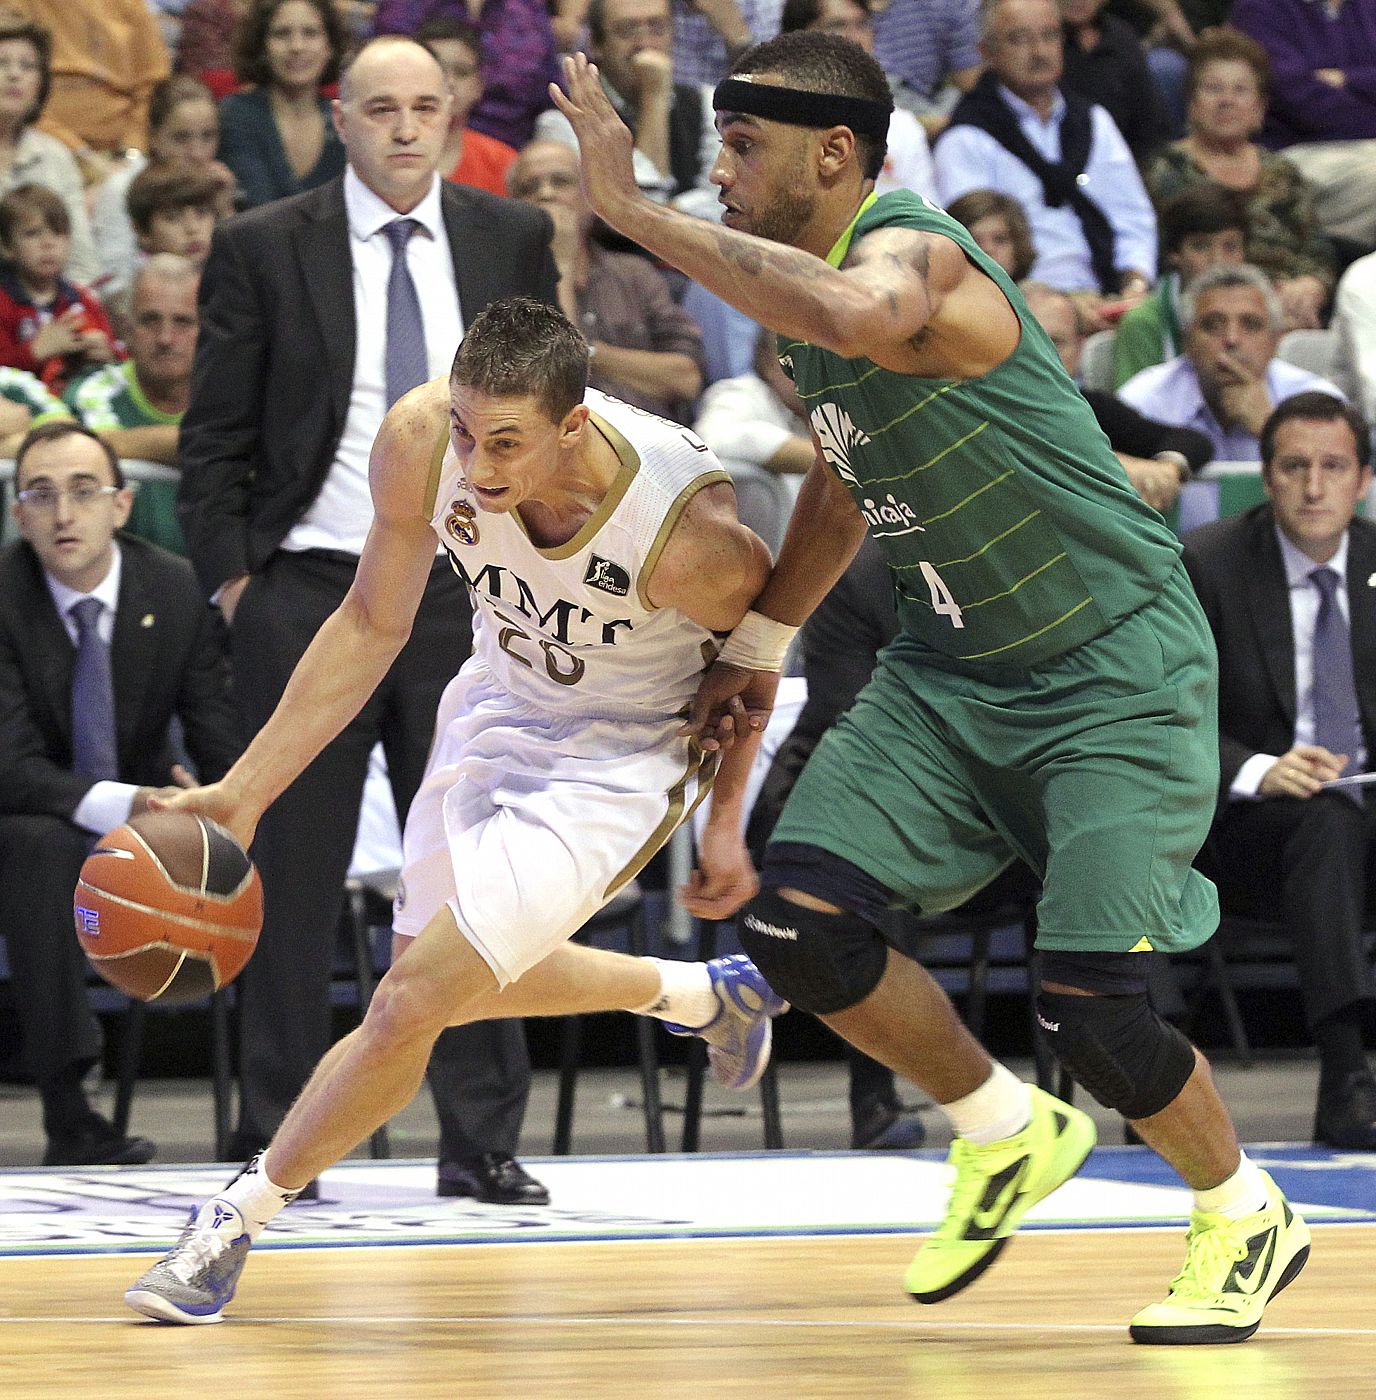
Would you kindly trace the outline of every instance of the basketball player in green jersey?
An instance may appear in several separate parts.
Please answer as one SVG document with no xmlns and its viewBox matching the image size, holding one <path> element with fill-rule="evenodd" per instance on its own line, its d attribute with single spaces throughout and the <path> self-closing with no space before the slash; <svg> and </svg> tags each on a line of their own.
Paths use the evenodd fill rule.
<svg viewBox="0 0 1376 1400">
<path fill-rule="evenodd" d="M 956 1179 L 946 1219 L 913 1259 L 906 1285 L 917 1301 L 936 1302 L 966 1287 L 993 1261 L 1029 1208 L 1076 1172 L 1095 1139 L 1089 1117 L 1021 1082 L 985 1054 L 928 973 L 882 940 L 873 920 L 888 905 L 952 909 L 1019 855 L 1041 874 L 1039 1023 L 1061 1062 L 1100 1102 L 1121 1112 L 1194 1190 L 1186 1263 L 1164 1299 L 1138 1312 L 1129 1329 L 1139 1343 L 1241 1342 L 1257 1329 L 1265 1303 L 1297 1275 L 1308 1256 L 1308 1230 L 1267 1175 L 1242 1154 L 1204 1057 L 1148 1004 L 1142 953 L 1197 947 L 1218 922 L 1214 888 L 1190 867 L 1212 819 L 1217 781 L 1216 674 L 1211 638 L 1165 522 L 1137 497 L 1047 339 L 1011 282 L 954 220 L 910 192 L 874 197 L 892 102 L 882 71 L 858 46 L 830 34 L 788 33 L 746 52 L 714 95 L 722 147 L 712 174 L 724 210 L 721 228 L 645 201 L 631 175 L 631 140 L 582 55 L 566 61 L 567 93 L 552 94 L 579 134 L 585 188 L 595 210 L 613 227 L 780 334 L 779 350 L 809 411 L 817 449 L 773 574 L 704 682 L 693 721 L 709 742 L 764 721 L 788 639 L 843 570 L 868 529 L 891 566 L 902 629 L 853 709 L 822 741 L 786 804 L 766 856 L 761 890 L 741 915 L 741 938 L 774 989 L 925 1089 L 952 1120 Z"/>
</svg>

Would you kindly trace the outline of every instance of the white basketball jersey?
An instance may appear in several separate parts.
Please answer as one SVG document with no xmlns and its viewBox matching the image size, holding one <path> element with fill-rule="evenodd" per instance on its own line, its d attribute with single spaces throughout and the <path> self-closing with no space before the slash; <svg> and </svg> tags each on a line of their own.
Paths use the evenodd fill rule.
<svg viewBox="0 0 1376 1400">
<path fill-rule="evenodd" d="M 451 443 L 444 454 L 432 502 L 432 523 L 457 572 L 469 586 L 474 604 L 474 652 L 511 694 L 564 715 L 626 720 L 663 719 L 685 709 L 715 651 L 712 633 L 676 610 L 653 608 L 647 596 L 650 577 L 666 541 L 686 504 L 700 488 L 729 478 L 712 452 L 687 429 L 589 388 L 585 397 L 594 430 L 604 434 L 620 458 L 620 471 L 598 509 L 566 544 L 542 549 L 531 540 L 516 512 L 483 513 L 468 489 Z"/>
</svg>

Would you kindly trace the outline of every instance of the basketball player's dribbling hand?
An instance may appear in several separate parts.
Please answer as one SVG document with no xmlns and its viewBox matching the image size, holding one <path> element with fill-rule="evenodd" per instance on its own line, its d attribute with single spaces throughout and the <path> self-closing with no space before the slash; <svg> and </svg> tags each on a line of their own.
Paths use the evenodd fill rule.
<svg viewBox="0 0 1376 1400">
<path fill-rule="evenodd" d="M 597 68 L 581 52 L 562 58 L 567 92 L 552 83 L 549 88 L 552 101 L 570 122 L 578 138 L 584 194 L 594 211 L 615 225 L 613 211 L 619 204 L 643 198 L 633 172 L 633 136 L 605 94 Z"/>
<path fill-rule="evenodd" d="M 698 866 L 678 892 L 683 906 L 694 917 L 710 920 L 728 919 L 759 891 L 759 880 L 736 823 L 732 821 L 716 823 L 709 821 L 698 842 Z"/>
<path fill-rule="evenodd" d="M 199 814 L 226 828 L 246 851 L 252 843 L 260 813 L 251 812 L 222 781 L 184 790 L 164 789 L 148 795 L 147 808 L 153 811 L 184 811 Z"/>
<path fill-rule="evenodd" d="M 704 675 L 692 704 L 688 721 L 677 733 L 682 737 L 694 737 L 705 752 L 730 749 L 737 738 L 743 738 L 753 732 L 763 732 L 768 723 L 779 681 L 779 673 L 755 671 L 717 661 Z"/>
</svg>

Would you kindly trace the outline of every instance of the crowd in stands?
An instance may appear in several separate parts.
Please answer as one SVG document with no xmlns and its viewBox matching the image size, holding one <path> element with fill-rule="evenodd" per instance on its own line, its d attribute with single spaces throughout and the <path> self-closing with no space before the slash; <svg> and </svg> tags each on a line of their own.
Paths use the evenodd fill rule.
<svg viewBox="0 0 1376 1400">
<path fill-rule="evenodd" d="M 1112 342 L 1109 372 L 1085 390 L 1135 489 L 1164 512 L 1207 460 L 1261 462 L 1265 424 L 1288 396 L 1318 390 L 1373 415 L 1376 402 L 1376 0 L 690 0 L 65 0 L 0 0 L 0 455 L 37 424 L 72 417 L 123 457 L 180 467 L 199 338 L 208 335 L 202 272 L 232 220 L 309 191 L 337 190 L 350 161 L 334 99 L 352 50 L 373 35 L 414 35 L 438 59 L 453 102 L 436 170 L 448 182 L 540 208 L 550 217 L 559 304 L 592 345 L 592 385 L 695 428 L 737 479 L 742 515 L 774 548 L 812 451 L 806 419 L 763 328 L 599 225 L 582 196 L 575 133 L 547 95 L 561 53 L 586 49 L 634 136 L 636 180 L 654 198 L 715 221 L 713 87 L 749 46 L 785 30 L 820 29 L 855 40 L 883 64 L 896 100 L 878 192 L 906 187 L 945 207 L 1015 285 L 1077 378 L 1088 336 Z M 251 564 L 213 580 L 183 533 L 175 480 L 139 484 L 122 529 L 191 559 L 229 617 Z M 1290 332 L 1320 336 L 1302 366 L 1287 358 Z M 230 363 L 235 326 L 218 325 L 216 353 Z M 266 1120 L 244 1129 L 250 1148 L 272 1129 Z M 317 247 L 348 256 L 346 234 Z M 329 271 L 316 263 L 301 276 L 320 284 Z M 305 256 L 283 241 L 267 257 Z"/>
<path fill-rule="evenodd" d="M 880 58 L 897 102 L 878 191 L 908 187 L 948 208 L 1012 276 L 1070 294 L 1082 333 L 1114 331 L 1112 387 L 1186 354 L 1180 307 L 1193 278 L 1219 261 L 1259 268 L 1279 298 L 1281 330 L 1331 330 L 1331 381 L 1360 403 L 1373 401 L 1370 309 L 1361 292 L 1376 241 L 1376 201 L 1367 175 L 1376 157 L 1376 16 L 1369 2 L 1157 0 L 627 0 L 200 0 L 56 7 L 43 0 L 13 0 L 0 14 L 0 197 L 29 186 L 53 192 L 66 214 L 30 190 L 0 213 L 0 364 L 36 375 L 60 394 L 109 362 L 126 360 L 132 278 L 145 258 L 169 253 L 203 265 L 215 222 L 335 180 L 346 164 L 330 107 L 347 52 L 371 34 L 415 34 L 442 64 L 454 102 L 440 172 L 452 181 L 542 204 L 555 220 L 564 299 L 596 346 L 596 384 L 691 424 L 705 388 L 752 372 L 757 328 L 712 296 L 626 247 L 583 211 L 550 142 L 575 142 L 547 94 L 560 52 L 585 47 L 635 136 L 637 179 L 654 197 L 715 219 L 713 87 L 744 48 L 779 31 L 816 28 L 852 39 Z M 59 265 L 35 279 L 33 240 L 64 250 Z M 44 226 L 10 236 L 16 208 Z M 1248 445 L 1217 431 L 1220 452 Z"/>
</svg>

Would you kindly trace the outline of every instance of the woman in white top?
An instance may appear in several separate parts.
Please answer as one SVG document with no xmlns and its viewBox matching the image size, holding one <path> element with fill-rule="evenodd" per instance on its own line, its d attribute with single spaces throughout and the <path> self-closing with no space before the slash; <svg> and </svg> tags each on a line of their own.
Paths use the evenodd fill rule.
<svg viewBox="0 0 1376 1400">
<path fill-rule="evenodd" d="M 58 193 L 67 207 L 71 225 L 71 242 L 66 274 L 74 283 L 90 284 L 97 276 L 97 259 L 84 197 L 84 185 L 77 162 L 67 147 L 54 137 L 37 129 L 35 125 L 45 106 L 51 85 L 51 39 L 48 31 L 40 25 L 8 12 L 0 12 L 0 197 L 21 184 L 40 183 Z"/>
</svg>

